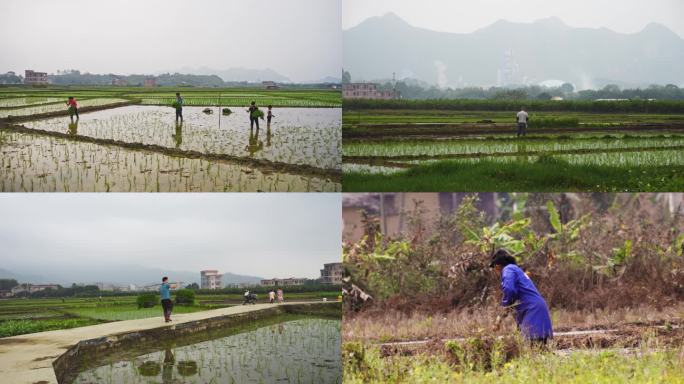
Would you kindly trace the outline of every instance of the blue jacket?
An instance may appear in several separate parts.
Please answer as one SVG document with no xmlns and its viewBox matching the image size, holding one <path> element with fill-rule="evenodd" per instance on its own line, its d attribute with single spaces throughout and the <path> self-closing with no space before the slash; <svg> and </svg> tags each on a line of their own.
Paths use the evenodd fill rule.
<svg viewBox="0 0 684 384">
<path fill-rule="evenodd" d="M 503 268 L 501 277 L 503 294 L 502 305 L 509 306 L 517 302 L 518 305 L 515 307 L 516 321 L 521 332 L 524 336 L 530 339 L 536 339 L 549 338 L 553 336 L 552 324 L 546 302 L 540 294 L 531 280 L 517 265 L 509 264 Z"/>
</svg>

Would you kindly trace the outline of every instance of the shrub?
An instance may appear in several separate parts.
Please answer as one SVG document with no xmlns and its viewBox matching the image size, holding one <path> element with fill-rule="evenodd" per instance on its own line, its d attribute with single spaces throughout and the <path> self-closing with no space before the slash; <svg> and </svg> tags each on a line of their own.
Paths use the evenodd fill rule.
<svg viewBox="0 0 684 384">
<path fill-rule="evenodd" d="M 183 305 L 193 305 L 195 302 L 195 293 L 193 290 L 187 289 L 182 289 L 176 292 L 176 304 Z"/>
<path fill-rule="evenodd" d="M 150 293 L 146 293 L 138 296 L 136 302 L 137 300 L 137 304 L 138 308 L 151 308 L 155 306 L 159 301 L 159 297 L 155 294 Z"/>
</svg>

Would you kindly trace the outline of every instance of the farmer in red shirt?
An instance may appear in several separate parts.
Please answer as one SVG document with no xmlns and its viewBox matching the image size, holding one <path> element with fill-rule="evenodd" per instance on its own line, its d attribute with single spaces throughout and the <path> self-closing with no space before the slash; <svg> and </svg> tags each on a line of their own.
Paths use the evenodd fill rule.
<svg viewBox="0 0 684 384">
<path fill-rule="evenodd" d="M 69 112 L 71 120 L 73 121 L 73 117 L 75 113 L 77 119 L 79 119 L 78 108 L 76 100 L 72 97 L 70 95 L 66 104 L 68 107 Z"/>
</svg>

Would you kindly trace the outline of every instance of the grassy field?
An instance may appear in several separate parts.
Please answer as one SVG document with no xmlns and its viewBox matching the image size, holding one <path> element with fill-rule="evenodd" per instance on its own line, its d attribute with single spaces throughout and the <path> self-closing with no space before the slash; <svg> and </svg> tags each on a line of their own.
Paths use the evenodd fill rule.
<svg viewBox="0 0 684 384">
<path fill-rule="evenodd" d="M 356 369 L 350 364 L 344 364 L 344 383 L 395 383 L 400 382 L 423 383 L 542 383 L 636 383 L 684 383 L 684 350 L 647 351 L 642 353 L 621 354 L 615 351 L 577 351 L 561 356 L 551 353 L 527 354 L 489 371 L 484 371 L 475 369 L 457 370 L 447 360 L 428 355 L 398 356 L 383 359 L 378 349 L 371 347 L 364 351 L 363 369 Z M 343 350 L 349 347 L 343 343 Z"/>
<path fill-rule="evenodd" d="M 346 103 L 343 118 L 343 191 L 658 191 L 681 190 L 684 185 L 684 162 L 683 149 L 684 115 L 662 111 L 680 108 L 684 103 L 672 101 L 655 104 L 633 103 L 604 108 L 604 104 L 579 103 L 538 103 L 529 108 L 530 124 L 526 138 L 516 138 L 514 105 L 490 102 L 482 104 L 447 100 L 430 104 L 426 101 L 362 102 Z M 601 108 L 628 109 L 624 111 L 592 111 Z M 492 110 L 473 109 L 477 107 L 491 107 Z M 454 109 L 439 108 L 453 104 Z"/>
<path fill-rule="evenodd" d="M 37 332 L 78 327 L 106 322 L 147 318 L 161 316 L 162 312 L 160 305 L 150 308 L 137 308 L 135 295 L 94 298 L 63 298 L 27 299 L 10 299 L 0 300 L 0 337 L 5 337 Z M 196 295 L 195 300 L 195 305 L 178 305 L 174 307 L 174 313 L 189 313 L 242 304 L 242 294 L 218 294 L 216 295 Z M 325 297 L 329 300 L 335 300 L 340 292 L 327 292 L 285 293 L 285 300 L 293 301 L 300 300 L 321 300 Z M 258 301 L 263 302 L 267 300 L 265 295 L 258 295 Z"/>
</svg>

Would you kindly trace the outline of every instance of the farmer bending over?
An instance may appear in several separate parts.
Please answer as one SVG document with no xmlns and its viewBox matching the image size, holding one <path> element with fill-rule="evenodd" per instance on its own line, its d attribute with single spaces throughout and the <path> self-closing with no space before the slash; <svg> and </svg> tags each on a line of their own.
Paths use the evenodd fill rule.
<svg viewBox="0 0 684 384">
<path fill-rule="evenodd" d="M 180 95 L 177 91 L 176 95 L 176 99 L 173 104 L 176 110 L 176 122 L 177 124 L 179 120 L 179 118 L 181 123 L 183 122 L 183 118 L 182 111 L 184 101 L 182 97 Z"/>
<path fill-rule="evenodd" d="M 173 304 L 170 293 L 170 286 L 168 283 L 168 277 L 164 276 L 162 282 L 160 289 L 161 302 L 164 314 L 165 322 L 170 322 L 172 321 L 170 317 L 172 312 Z"/>
<path fill-rule="evenodd" d="M 74 97 L 70 96 L 66 104 L 68 106 L 68 110 L 70 115 L 70 118 L 73 122 L 73 116 L 75 115 L 78 121 L 79 118 L 78 109 L 77 103 Z"/>
<path fill-rule="evenodd" d="M 528 113 L 526 112 L 524 107 L 521 107 L 521 111 L 518 112 L 516 116 L 517 128 L 517 137 L 524 136 L 526 135 L 526 131 L 529 118 Z"/>
<path fill-rule="evenodd" d="M 506 250 L 498 250 L 494 255 L 490 265 L 500 277 L 503 294 L 502 305 L 506 310 L 504 317 L 512 308 L 515 312 L 515 318 L 518 328 L 524 337 L 535 343 L 546 344 L 547 340 L 553 337 L 552 326 L 548 309 L 545 301 L 529 277 L 517 266 L 514 258 Z M 498 330 L 502 316 L 498 316 L 494 330 Z"/>
</svg>

